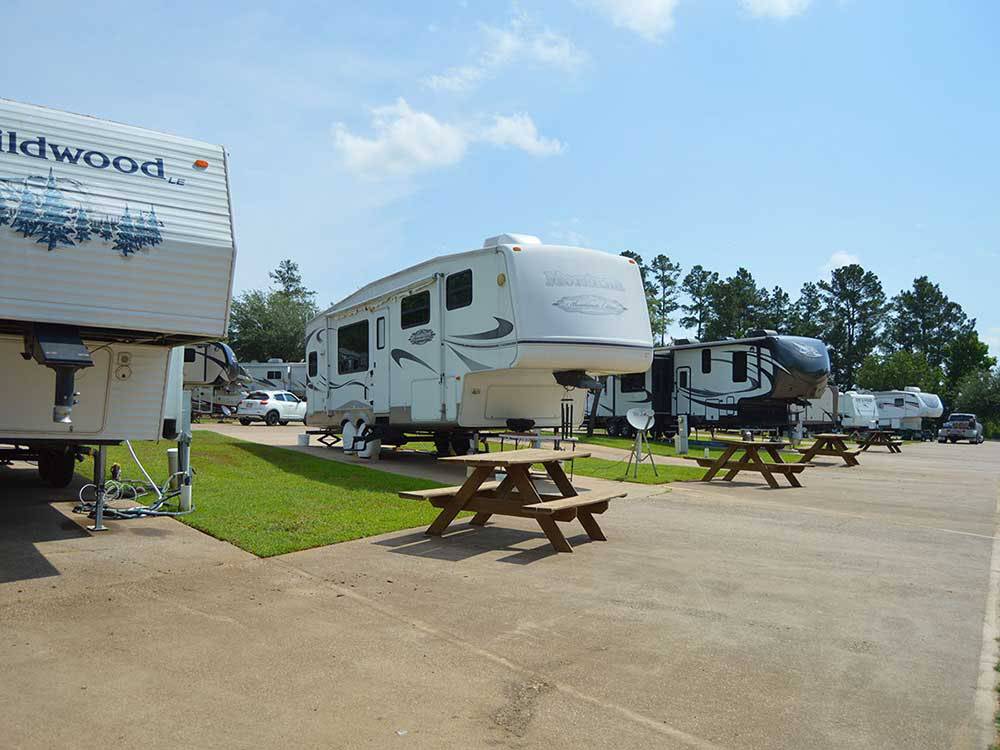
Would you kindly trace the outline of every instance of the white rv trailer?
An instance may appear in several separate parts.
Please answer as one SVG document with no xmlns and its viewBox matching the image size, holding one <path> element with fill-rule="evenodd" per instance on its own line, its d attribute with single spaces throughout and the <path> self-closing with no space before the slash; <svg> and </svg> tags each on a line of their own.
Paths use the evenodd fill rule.
<svg viewBox="0 0 1000 750">
<path fill-rule="evenodd" d="M 866 430 L 878 428 L 878 410 L 874 395 L 855 391 L 840 392 L 838 403 L 838 411 L 840 419 L 840 428 L 846 430 Z"/>
<path fill-rule="evenodd" d="M 678 415 L 687 415 L 690 426 L 749 427 L 786 427 L 789 423 L 789 404 L 817 397 L 826 389 L 830 366 L 826 346 L 817 339 L 780 335 L 772 331 L 751 331 L 745 338 L 706 342 L 676 340 L 673 345 L 655 348 L 652 368 L 608 378 L 607 387 L 597 400 L 597 424 L 604 422 L 611 435 L 630 434 L 625 417 L 630 408 L 652 406 L 657 415 L 654 434 L 660 436 L 674 432 Z"/>
<path fill-rule="evenodd" d="M 832 429 L 838 426 L 840 422 L 839 413 L 839 401 L 841 395 L 836 385 L 829 383 L 825 391 L 817 398 L 807 399 L 804 405 L 797 403 L 790 405 L 789 410 L 793 421 L 801 423 L 802 427 L 814 433 Z"/>
<path fill-rule="evenodd" d="M 932 419 L 941 417 L 943 413 L 943 405 L 937 395 L 923 392 L 917 386 L 908 386 L 900 390 L 880 391 L 874 392 L 878 415 L 879 426 L 900 432 L 909 437 L 923 434 L 923 422 L 925 418 Z"/>
<path fill-rule="evenodd" d="M 0 353 L 7 392 L 14 395 L 0 413 L 0 460 L 39 459 L 39 473 L 52 484 L 66 484 L 72 477 L 74 461 L 84 446 L 173 437 L 177 429 L 178 394 L 183 360 L 170 349 L 187 343 L 221 338 L 226 332 L 235 255 L 225 152 L 222 147 L 80 115 L 0 99 L 0 312 Z"/>
<path fill-rule="evenodd" d="M 287 363 L 280 359 L 271 359 L 264 363 L 256 362 L 243 363 L 242 367 L 253 380 L 251 387 L 255 389 L 262 389 L 283 390 L 291 392 L 300 398 L 305 399 L 307 391 L 306 382 L 306 362 Z"/>
<path fill-rule="evenodd" d="M 372 453 L 382 442 L 398 444 L 413 434 L 432 434 L 440 451 L 466 452 L 474 432 L 507 427 L 514 429 L 555 427 L 582 413 L 587 388 L 597 384 L 588 376 L 647 369 L 652 357 L 652 337 L 639 269 L 631 259 L 594 250 L 545 244 L 535 237 L 506 234 L 488 238 L 480 249 L 434 258 L 369 284 L 311 320 L 306 331 L 308 426 L 343 433 L 346 450 L 359 434 Z"/>
</svg>

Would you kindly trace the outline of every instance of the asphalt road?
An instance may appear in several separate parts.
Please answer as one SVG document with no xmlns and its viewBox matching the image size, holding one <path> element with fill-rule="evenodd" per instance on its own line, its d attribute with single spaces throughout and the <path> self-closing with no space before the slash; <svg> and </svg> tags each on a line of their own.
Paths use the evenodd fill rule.
<svg viewBox="0 0 1000 750">
<path fill-rule="evenodd" d="M 28 470 L 0 472 L 0 707 L 0 738 L 4 747 L 343 747 L 908 748 L 983 748 L 991 741 L 996 625 L 996 532 L 1000 444 L 973 445 L 905 445 L 903 455 L 865 454 L 860 468 L 823 465 L 805 472 L 803 489 L 771 490 L 758 481 L 639 487 L 600 519 L 610 542 L 590 543 L 573 527 L 574 555 L 554 555 L 537 526 L 505 517 L 476 530 L 463 523 L 439 540 L 413 530 L 261 560 L 168 519 L 110 522 L 113 531 L 91 536 L 69 512 L 71 491 L 54 494 L 35 486 Z M 301 428 L 236 427 L 223 431 L 263 442 L 292 444 Z M 383 458 L 384 470 L 442 476 L 430 458 L 408 455 Z M 339 451 L 305 449 L 338 460 Z"/>
</svg>

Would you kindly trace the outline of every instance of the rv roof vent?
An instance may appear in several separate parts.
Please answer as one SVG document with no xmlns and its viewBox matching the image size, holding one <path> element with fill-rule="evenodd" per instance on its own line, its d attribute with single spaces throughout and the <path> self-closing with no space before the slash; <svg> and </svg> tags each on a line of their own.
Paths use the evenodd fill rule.
<svg viewBox="0 0 1000 750">
<path fill-rule="evenodd" d="M 531 235 L 521 234 L 506 233 L 495 236 L 486 238 L 483 243 L 483 248 L 495 247 L 502 245 L 538 245 L 542 244 L 539 238 Z"/>
<path fill-rule="evenodd" d="M 695 344 L 700 343 L 698 339 L 692 338 L 673 338 L 673 345 L 682 345 Z"/>
<path fill-rule="evenodd" d="M 278 364 L 283 363 L 283 359 L 281 358 L 271 358 L 267 360 L 267 363 L 272 364 Z"/>
<path fill-rule="evenodd" d="M 750 329 L 745 335 L 745 337 L 750 338 L 762 337 L 769 336 L 777 336 L 777 331 L 770 329 Z"/>
<path fill-rule="evenodd" d="M 922 389 L 916 386 L 907 386 L 903 388 L 904 393 L 905 392 L 920 393 Z"/>
</svg>

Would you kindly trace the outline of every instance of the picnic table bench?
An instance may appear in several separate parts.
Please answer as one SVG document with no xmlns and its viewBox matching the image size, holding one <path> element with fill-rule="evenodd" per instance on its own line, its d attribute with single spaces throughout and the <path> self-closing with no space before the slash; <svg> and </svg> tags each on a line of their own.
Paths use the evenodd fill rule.
<svg viewBox="0 0 1000 750">
<path fill-rule="evenodd" d="M 482 526 L 494 515 L 534 518 L 554 548 L 560 552 L 573 552 L 572 547 L 555 522 L 578 520 L 592 541 L 607 541 L 595 517 L 608 509 L 610 500 L 625 497 L 627 493 L 621 490 L 577 492 L 563 470 L 560 462 L 568 460 L 573 456 L 565 452 L 545 449 L 523 449 L 499 453 L 489 453 L 442 458 L 438 460 L 462 464 L 473 469 L 463 485 L 425 490 L 399 492 L 401 498 L 428 501 L 442 511 L 426 531 L 428 535 L 440 536 L 462 510 L 474 511 L 471 525 Z M 557 486 L 558 493 L 540 493 L 532 480 L 547 477 Z M 540 464 L 546 469 L 544 475 L 531 472 L 531 465 Z M 498 468 L 507 474 L 502 480 L 491 480 Z M 589 457 L 589 452 L 577 452 L 575 458 Z"/>
<path fill-rule="evenodd" d="M 802 487 L 796 475 L 805 470 L 806 466 L 802 463 L 785 463 L 779 451 L 788 444 L 782 441 L 741 441 L 730 441 L 717 459 L 688 456 L 688 460 L 695 460 L 699 465 L 709 469 L 700 481 L 710 482 L 720 471 L 727 471 L 722 480 L 731 481 L 742 471 L 746 471 L 760 473 L 771 488 L 780 488 L 775 475 L 783 476 L 792 487 Z M 765 462 L 761 455 L 762 450 L 772 459 L 772 463 Z M 736 453 L 742 450 L 743 454 L 735 460 L 731 460 Z"/>
<path fill-rule="evenodd" d="M 885 430 L 872 430 L 862 435 L 860 443 L 860 451 L 867 452 L 872 446 L 883 446 L 887 448 L 890 453 L 902 453 L 901 446 L 903 441 L 895 436 L 893 432 Z"/>
<path fill-rule="evenodd" d="M 856 459 L 862 449 L 849 449 L 846 443 L 848 436 L 840 433 L 819 433 L 814 436 L 814 442 L 810 447 L 795 449 L 802 455 L 798 463 L 804 464 L 809 463 L 817 456 L 830 456 L 842 458 L 848 466 L 857 466 L 861 463 Z"/>
</svg>

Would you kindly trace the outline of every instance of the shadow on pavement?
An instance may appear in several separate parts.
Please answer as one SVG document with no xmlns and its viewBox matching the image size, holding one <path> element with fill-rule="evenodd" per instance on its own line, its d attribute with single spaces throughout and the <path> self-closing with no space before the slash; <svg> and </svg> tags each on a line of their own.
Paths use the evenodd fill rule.
<svg viewBox="0 0 1000 750">
<path fill-rule="evenodd" d="M 85 481 L 79 474 L 69 488 L 57 490 L 50 488 L 41 483 L 34 468 L 1 468 L 0 473 L 0 565 L 0 584 L 59 575 L 58 571 L 37 548 L 37 543 L 90 537 L 84 529 L 50 504 L 54 501 L 72 498 Z"/>
</svg>

